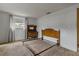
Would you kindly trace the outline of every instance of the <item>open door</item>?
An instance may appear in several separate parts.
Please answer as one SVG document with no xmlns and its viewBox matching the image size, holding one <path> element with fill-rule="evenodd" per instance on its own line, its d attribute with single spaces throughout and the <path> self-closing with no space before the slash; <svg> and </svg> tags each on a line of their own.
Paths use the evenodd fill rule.
<svg viewBox="0 0 79 59">
<path fill-rule="evenodd" d="M 79 49 L 79 8 L 77 8 L 77 46 Z"/>
<path fill-rule="evenodd" d="M 20 40 L 21 41 L 26 39 L 26 31 L 27 23 L 25 18 L 23 17 L 16 16 L 12 16 L 11 26 L 12 32 L 12 40 L 10 41 L 19 41 Z"/>
</svg>

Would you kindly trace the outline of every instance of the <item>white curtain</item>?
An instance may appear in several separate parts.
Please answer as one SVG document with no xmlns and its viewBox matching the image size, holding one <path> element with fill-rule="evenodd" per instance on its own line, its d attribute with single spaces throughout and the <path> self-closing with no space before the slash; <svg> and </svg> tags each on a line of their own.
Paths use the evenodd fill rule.
<svg viewBox="0 0 79 59">
<path fill-rule="evenodd" d="M 9 42 L 10 42 L 14 41 L 14 37 L 13 32 L 14 34 L 13 30 L 13 26 L 12 28 L 13 24 L 13 19 L 11 14 L 10 17 L 10 27 L 9 38 Z"/>
</svg>

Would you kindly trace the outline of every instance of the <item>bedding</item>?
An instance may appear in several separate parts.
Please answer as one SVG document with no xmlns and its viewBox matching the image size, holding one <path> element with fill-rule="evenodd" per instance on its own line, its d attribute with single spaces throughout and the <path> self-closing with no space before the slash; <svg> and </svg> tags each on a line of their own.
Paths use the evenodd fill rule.
<svg viewBox="0 0 79 59">
<path fill-rule="evenodd" d="M 54 45 L 51 45 L 47 43 L 42 40 L 31 40 L 33 41 L 24 42 L 24 46 L 28 47 L 32 52 L 34 55 L 37 55 L 48 49 L 52 47 Z"/>
<path fill-rule="evenodd" d="M 41 56 L 64 56 L 64 49 L 61 48 L 57 46 L 53 46 L 53 47 L 45 51 L 38 55 Z"/>
<path fill-rule="evenodd" d="M 58 39 L 56 38 L 45 36 L 43 36 L 43 40 L 48 43 L 52 45 L 57 44 L 58 43 Z"/>
<path fill-rule="evenodd" d="M 16 43 L 12 43 L 0 45 L 0 56 L 33 56 L 33 53 L 27 48 L 23 46 L 22 42 L 14 42 Z"/>
</svg>

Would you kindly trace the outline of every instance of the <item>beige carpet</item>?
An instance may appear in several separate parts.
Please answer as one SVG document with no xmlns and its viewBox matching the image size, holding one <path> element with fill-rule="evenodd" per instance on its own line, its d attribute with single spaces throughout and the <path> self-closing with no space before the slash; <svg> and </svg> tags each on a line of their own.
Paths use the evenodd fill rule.
<svg viewBox="0 0 79 59">
<path fill-rule="evenodd" d="M 0 45 L 0 56 L 33 56 L 32 52 L 30 50 L 23 46 L 22 42 L 15 42 L 17 43 L 6 44 Z M 79 51 L 77 52 L 73 52 L 69 50 L 62 48 L 58 46 L 55 46 L 50 49 L 40 54 L 39 56 L 79 56 Z"/>
<path fill-rule="evenodd" d="M 40 56 L 79 56 L 79 50 L 78 52 L 74 52 L 60 47 L 59 46 L 55 46 L 50 49 L 40 54 Z"/>
<path fill-rule="evenodd" d="M 22 43 L 23 42 L 17 42 L 13 43 L 0 45 L 0 56 L 33 56 L 32 52 L 27 48 L 24 47 Z"/>
</svg>

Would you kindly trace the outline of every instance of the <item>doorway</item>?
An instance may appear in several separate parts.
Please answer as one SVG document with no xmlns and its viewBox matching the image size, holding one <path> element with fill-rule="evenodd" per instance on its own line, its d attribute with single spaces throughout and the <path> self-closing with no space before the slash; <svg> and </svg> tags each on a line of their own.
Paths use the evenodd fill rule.
<svg viewBox="0 0 79 59">
<path fill-rule="evenodd" d="M 77 8 L 77 48 L 79 48 L 79 8 Z M 78 49 L 79 50 L 79 49 Z"/>
<path fill-rule="evenodd" d="M 12 41 L 21 41 L 26 39 L 26 34 L 27 24 L 25 23 L 27 23 L 25 18 L 23 17 L 18 17 L 20 16 L 16 17 L 18 16 L 13 16 L 11 21 L 10 24 L 11 22 L 12 35 Z"/>
</svg>

